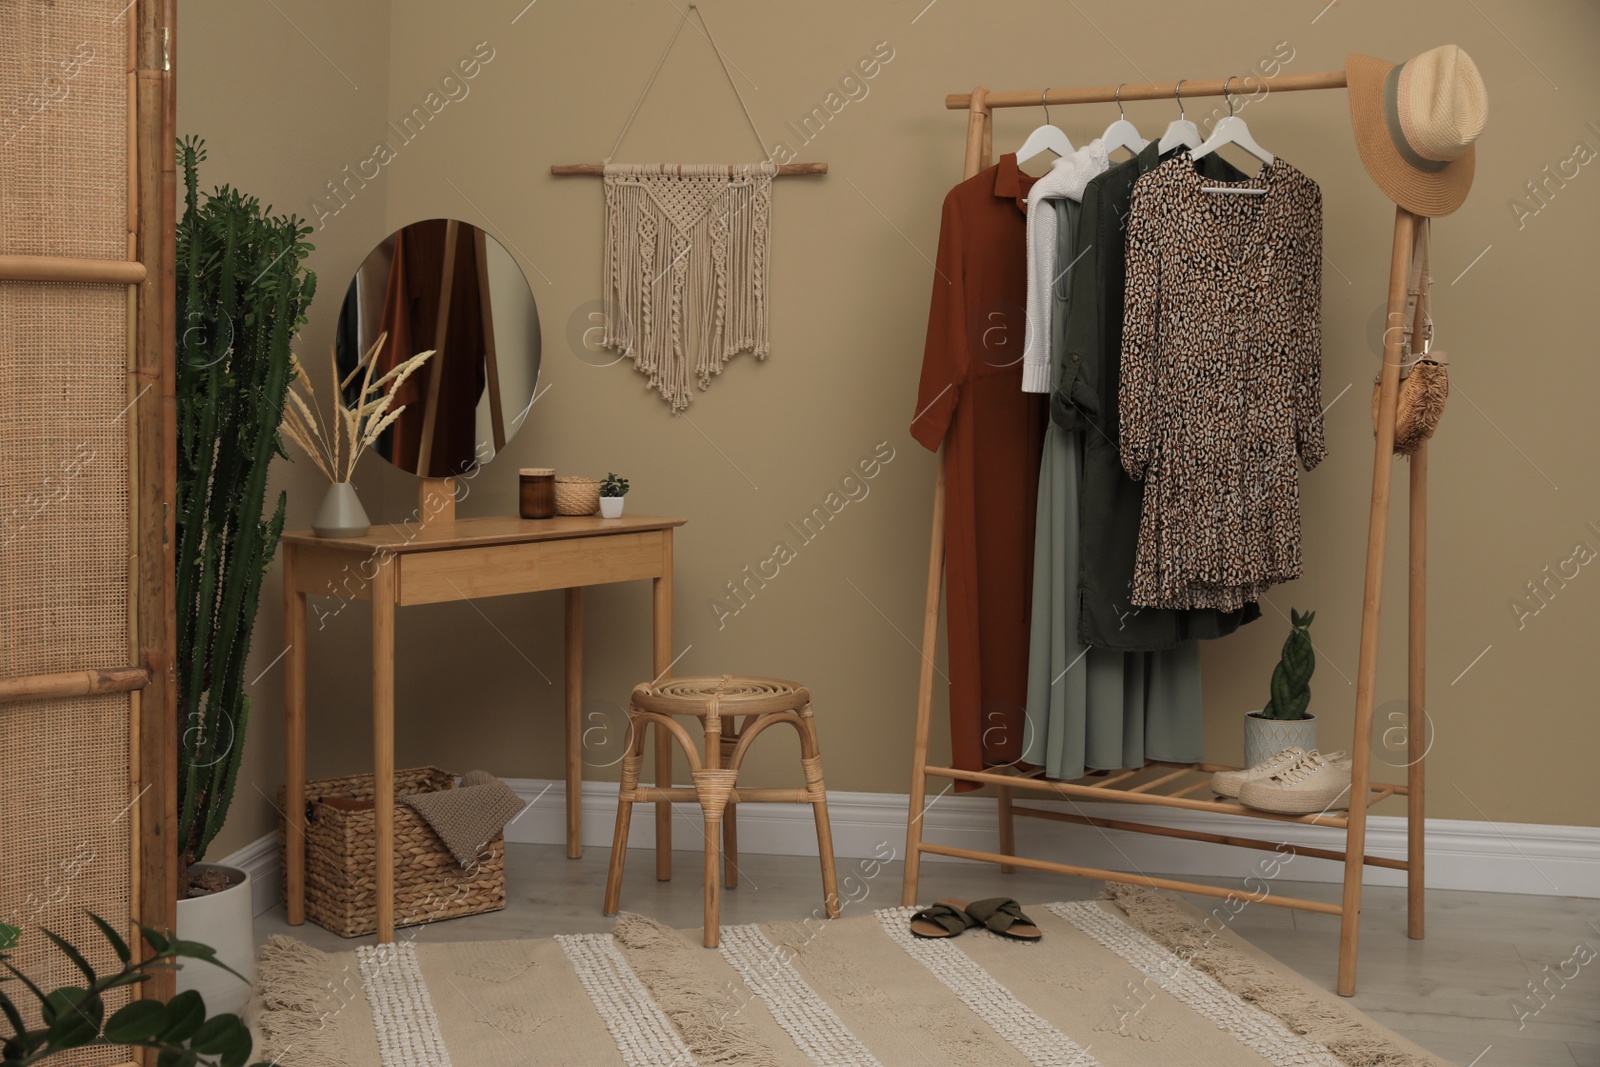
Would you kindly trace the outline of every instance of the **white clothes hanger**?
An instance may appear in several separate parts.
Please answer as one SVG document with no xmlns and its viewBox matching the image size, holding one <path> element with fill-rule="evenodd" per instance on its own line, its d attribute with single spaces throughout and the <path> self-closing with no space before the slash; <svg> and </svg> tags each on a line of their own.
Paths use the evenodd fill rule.
<svg viewBox="0 0 1600 1067">
<path fill-rule="evenodd" d="M 1163 155 L 1182 144 L 1192 150 L 1199 147 L 1203 140 L 1197 126 L 1186 118 L 1186 112 L 1179 93 L 1184 80 L 1180 79 L 1175 87 L 1174 96 L 1180 108 L 1180 118 L 1171 122 L 1158 143 L 1158 151 Z"/>
<path fill-rule="evenodd" d="M 1226 144 L 1233 143 L 1265 164 L 1271 164 L 1276 158 L 1254 140 L 1246 123 L 1235 115 L 1228 88 L 1232 75 L 1224 83 L 1223 94 L 1230 113 L 1217 123 L 1210 138 L 1192 153 L 1193 160 L 1197 161 Z M 1204 192 L 1254 196 L 1266 195 L 1266 189 L 1233 186 L 1201 186 Z"/>
<path fill-rule="evenodd" d="M 1126 117 L 1120 102 L 1120 92 L 1123 85 L 1119 84 L 1114 98 L 1119 110 L 1119 119 L 1110 124 L 1100 138 L 1107 154 L 1118 148 L 1124 148 L 1135 154 L 1147 146 L 1149 142 L 1141 136 L 1136 128 Z"/>
<path fill-rule="evenodd" d="M 1049 91 L 1047 87 L 1041 95 L 1041 104 L 1045 111 L 1045 123 L 1033 130 L 1015 154 L 1019 163 L 1027 161 L 1047 150 L 1053 152 L 1059 157 L 1064 157 L 1073 153 L 1075 149 L 1065 132 L 1050 123 L 1048 108 L 1045 98 Z"/>
</svg>

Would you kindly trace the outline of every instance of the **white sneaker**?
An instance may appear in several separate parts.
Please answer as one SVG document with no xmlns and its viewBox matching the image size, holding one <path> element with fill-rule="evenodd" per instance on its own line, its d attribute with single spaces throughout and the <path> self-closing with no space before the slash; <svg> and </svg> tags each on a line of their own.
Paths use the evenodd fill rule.
<svg viewBox="0 0 1600 1067">
<path fill-rule="evenodd" d="M 1313 750 L 1304 754 L 1300 760 L 1270 777 L 1248 782 L 1241 789 L 1239 799 L 1249 807 L 1280 814 L 1313 814 L 1348 807 L 1348 797 L 1352 782 L 1352 763 L 1343 752 L 1325 754 Z"/>
<path fill-rule="evenodd" d="M 1220 796 L 1238 798 L 1242 787 L 1247 782 L 1268 778 L 1296 763 L 1305 755 L 1305 750 L 1297 746 L 1291 746 L 1282 750 L 1256 766 L 1238 770 L 1215 772 L 1213 779 L 1213 790 Z"/>
</svg>

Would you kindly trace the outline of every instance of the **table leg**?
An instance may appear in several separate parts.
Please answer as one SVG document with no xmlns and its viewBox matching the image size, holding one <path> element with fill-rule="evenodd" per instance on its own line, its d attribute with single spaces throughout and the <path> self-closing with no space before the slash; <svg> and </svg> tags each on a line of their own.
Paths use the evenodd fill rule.
<svg viewBox="0 0 1600 1067">
<path fill-rule="evenodd" d="M 662 573 L 653 583 L 653 671 L 657 682 L 665 679 L 670 672 L 672 661 L 672 626 L 673 530 L 664 530 Z M 662 799 L 656 803 L 656 867 L 658 880 L 665 881 L 671 879 L 672 819 L 672 803 Z M 660 788 L 670 788 L 673 757 L 671 737 L 665 729 L 657 728 L 656 733 L 656 764 L 655 783 Z"/>
<path fill-rule="evenodd" d="M 282 588 L 285 652 L 285 828 L 286 850 L 285 889 L 287 920 L 292 926 L 305 922 L 305 863 L 306 859 L 305 820 L 305 694 L 307 597 L 296 588 L 296 548 L 287 544 L 282 547 Z"/>
<path fill-rule="evenodd" d="M 377 942 L 393 942 L 395 921 L 394 788 L 395 757 L 394 704 L 394 656 L 397 558 L 392 556 L 379 564 L 372 589 L 372 679 L 376 845 Z"/>
<path fill-rule="evenodd" d="M 565 713 L 567 856 L 572 859 L 580 858 L 582 853 L 581 826 L 583 643 L 584 611 L 584 590 L 581 586 L 565 589 Z"/>
</svg>

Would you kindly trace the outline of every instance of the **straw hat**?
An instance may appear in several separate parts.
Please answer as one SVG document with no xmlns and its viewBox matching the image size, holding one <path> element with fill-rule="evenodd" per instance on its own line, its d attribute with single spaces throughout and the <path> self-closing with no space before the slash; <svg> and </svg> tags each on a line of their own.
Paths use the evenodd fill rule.
<svg viewBox="0 0 1600 1067">
<path fill-rule="evenodd" d="M 1345 66 L 1353 126 L 1361 159 L 1374 182 L 1398 205 L 1425 218 L 1449 215 L 1463 203 L 1473 178 L 1475 158 L 1473 143 L 1484 128 L 1487 115 L 1487 93 L 1475 63 L 1458 46 L 1447 45 L 1430 50 L 1399 64 L 1361 55 L 1348 55 Z"/>
</svg>

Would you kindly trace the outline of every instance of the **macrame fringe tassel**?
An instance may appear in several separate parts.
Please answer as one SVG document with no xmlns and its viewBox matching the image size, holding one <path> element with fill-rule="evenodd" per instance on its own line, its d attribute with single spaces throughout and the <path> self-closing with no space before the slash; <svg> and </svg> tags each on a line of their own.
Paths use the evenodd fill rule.
<svg viewBox="0 0 1600 1067">
<path fill-rule="evenodd" d="M 262 1058 L 285 1067 L 351 1067 L 340 1029 L 341 1012 L 362 995 L 361 979 L 353 970 L 336 970 L 327 954 L 293 938 L 274 934 L 260 951 L 258 958 L 258 992 L 262 1007 L 256 1023 L 263 1039 Z"/>
<path fill-rule="evenodd" d="M 704 389 L 734 355 L 747 350 L 763 360 L 770 351 L 767 297 L 772 165 L 606 165 L 606 217 L 603 344 L 627 355 L 678 413 L 692 401 L 691 380 Z"/>
<path fill-rule="evenodd" d="M 1201 972 L 1209 975 L 1234 994 L 1283 1021 L 1292 1031 L 1328 1049 L 1348 1067 L 1439 1067 L 1441 1061 L 1411 1053 L 1349 1012 L 1345 1012 L 1298 988 L 1286 986 L 1277 974 L 1201 924 L 1182 901 L 1129 884 L 1109 882 L 1101 895 L 1123 911 L 1134 926 Z"/>
</svg>

